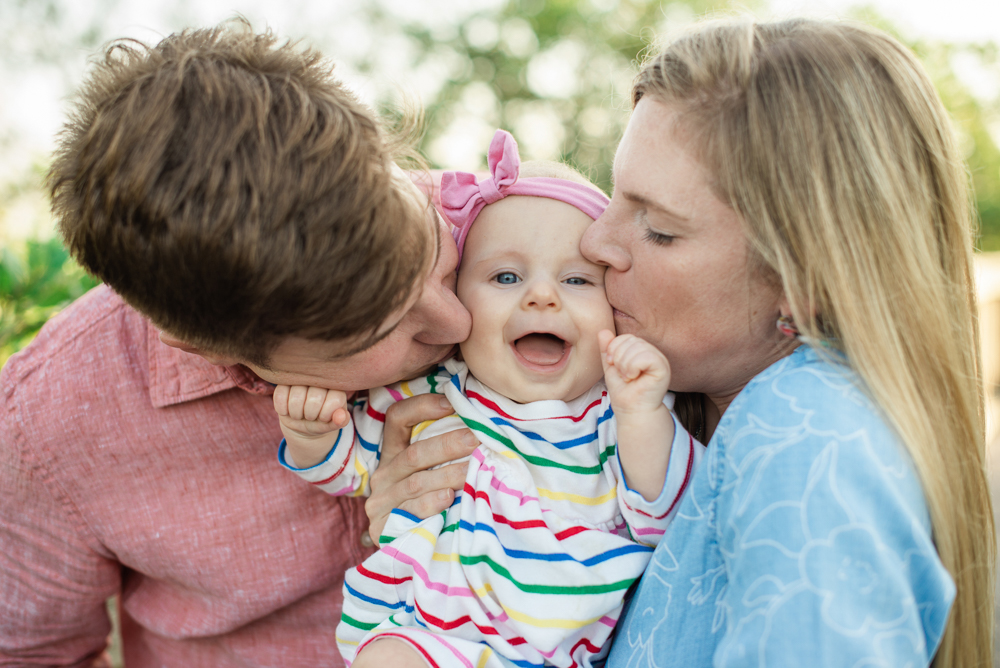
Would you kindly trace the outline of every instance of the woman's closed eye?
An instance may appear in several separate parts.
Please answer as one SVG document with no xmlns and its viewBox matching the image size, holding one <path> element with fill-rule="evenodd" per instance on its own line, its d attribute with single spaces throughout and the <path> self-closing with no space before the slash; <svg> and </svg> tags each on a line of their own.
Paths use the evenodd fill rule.
<svg viewBox="0 0 1000 668">
<path fill-rule="evenodd" d="M 494 276 L 492 280 L 503 285 L 510 285 L 515 284 L 521 281 L 521 278 L 514 273 L 509 271 L 505 272 L 501 272 Z"/>
<path fill-rule="evenodd" d="M 650 229 L 647 229 L 644 236 L 645 240 L 657 245 L 669 245 L 676 237 L 669 235 L 656 232 Z"/>
</svg>

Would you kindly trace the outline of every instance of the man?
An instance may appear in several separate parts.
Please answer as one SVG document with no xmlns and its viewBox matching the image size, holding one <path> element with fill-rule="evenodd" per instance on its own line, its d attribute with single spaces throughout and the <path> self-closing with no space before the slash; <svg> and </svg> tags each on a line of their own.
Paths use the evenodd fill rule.
<svg viewBox="0 0 1000 668">
<path fill-rule="evenodd" d="M 343 573 L 373 550 L 363 506 L 356 500 L 332 498 L 282 471 L 274 460 L 280 434 L 271 403 L 272 383 L 307 384 L 352 391 L 401 380 L 442 359 L 469 333 L 469 315 L 453 295 L 456 250 L 433 208 L 396 167 L 373 116 L 335 81 L 317 53 L 234 24 L 173 35 L 152 49 L 115 45 L 89 75 L 49 175 L 55 212 L 73 256 L 105 282 L 48 324 L 29 348 L 9 360 L 0 378 L 4 401 L 0 441 L 0 665 L 101 665 L 109 624 L 104 601 L 118 593 L 126 666 L 308 666 L 341 664 L 333 633 L 340 614 Z M 468 433 L 441 440 L 431 449 L 403 451 L 410 425 L 451 411 L 432 400 L 401 405 L 386 431 L 387 460 L 373 483 L 369 511 L 379 525 L 390 508 L 404 501 L 423 516 L 446 506 L 464 474 L 459 465 L 406 477 L 430 464 L 467 455 L 476 445 Z"/>
</svg>

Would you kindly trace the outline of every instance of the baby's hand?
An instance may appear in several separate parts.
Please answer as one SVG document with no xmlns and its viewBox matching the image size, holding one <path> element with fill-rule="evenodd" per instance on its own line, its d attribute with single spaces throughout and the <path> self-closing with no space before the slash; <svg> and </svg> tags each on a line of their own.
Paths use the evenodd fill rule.
<svg viewBox="0 0 1000 668">
<path fill-rule="evenodd" d="M 313 440 L 340 429 L 349 423 L 350 415 L 346 407 L 347 398 L 345 392 L 314 387 L 278 385 L 274 389 L 273 402 L 283 432 L 287 438 Z"/>
<path fill-rule="evenodd" d="M 658 349 L 644 340 L 629 334 L 616 336 L 610 330 L 602 330 L 598 335 L 606 383 L 613 408 L 617 415 L 653 412 L 660 408 L 669 386 L 671 373 L 668 360 Z"/>
</svg>

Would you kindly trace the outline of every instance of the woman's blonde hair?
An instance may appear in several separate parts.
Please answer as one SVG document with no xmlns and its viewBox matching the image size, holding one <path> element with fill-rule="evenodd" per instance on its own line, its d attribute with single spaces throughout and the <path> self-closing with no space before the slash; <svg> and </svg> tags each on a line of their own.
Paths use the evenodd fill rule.
<svg viewBox="0 0 1000 668">
<path fill-rule="evenodd" d="M 922 482 L 940 558 L 956 582 L 957 594 L 934 666 L 986 666 L 992 662 L 994 527 L 985 471 L 984 410 L 972 260 L 973 228 L 968 180 L 946 112 L 916 57 L 894 39 L 871 28 L 849 23 L 794 20 L 761 24 L 748 21 L 707 22 L 671 44 L 644 66 L 633 92 L 633 103 L 648 95 L 679 111 L 683 130 L 713 177 L 716 191 L 743 219 L 753 255 L 782 285 L 800 332 L 843 352 L 908 449 Z"/>
</svg>

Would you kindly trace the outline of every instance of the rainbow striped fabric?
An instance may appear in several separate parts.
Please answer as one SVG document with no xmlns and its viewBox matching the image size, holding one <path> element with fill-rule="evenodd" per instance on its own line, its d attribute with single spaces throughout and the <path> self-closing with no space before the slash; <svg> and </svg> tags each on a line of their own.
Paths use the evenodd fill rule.
<svg viewBox="0 0 1000 668">
<path fill-rule="evenodd" d="M 354 423 L 344 429 L 326 461 L 296 473 L 332 494 L 364 494 L 378 459 L 385 410 L 394 402 L 421 392 L 444 393 L 456 409 L 456 415 L 414 427 L 414 440 L 468 426 L 483 442 L 470 459 L 465 487 L 449 510 L 423 521 L 401 510 L 393 511 L 380 540 L 381 550 L 346 575 L 344 610 L 336 637 L 348 664 L 359 649 L 376 637 L 390 635 L 411 643 L 432 666 L 588 666 L 606 654 L 609 637 L 620 614 L 624 594 L 642 572 L 676 507 L 703 449 L 677 424 L 665 490 L 651 503 L 625 485 L 616 454 L 615 421 L 603 383 L 572 402 L 548 401 L 520 404 L 498 395 L 469 375 L 464 364 L 451 359 L 426 378 L 374 390 L 354 407 Z M 287 468 L 283 446 L 278 457 Z"/>
</svg>

